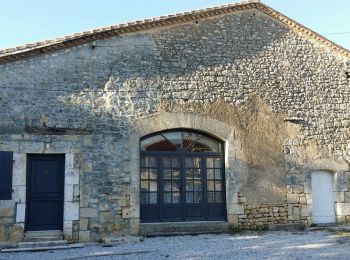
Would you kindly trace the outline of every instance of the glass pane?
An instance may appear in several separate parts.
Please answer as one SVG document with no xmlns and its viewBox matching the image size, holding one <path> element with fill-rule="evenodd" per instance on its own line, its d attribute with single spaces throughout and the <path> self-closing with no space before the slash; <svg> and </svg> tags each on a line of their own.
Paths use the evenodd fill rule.
<svg viewBox="0 0 350 260">
<path fill-rule="evenodd" d="M 216 181 L 215 184 L 215 190 L 217 191 L 221 191 L 222 190 L 222 186 L 220 181 Z"/>
<path fill-rule="evenodd" d="M 201 191 L 202 189 L 201 184 L 202 186 L 201 181 L 194 181 L 194 191 Z"/>
<path fill-rule="evenodd" d="M 157 166 L 157 161 L 155 157 L 141 156 L 141 167 L 152 167 L 156 168 Z"/>
<path fill-rule="evenodd" d="M 182 133 L 180 132 L 167 132 L 162 134 L 171 144 L 177 148 L 181 148 L 182 146 Z"/>
<path fill-rule="evenodd" d="M 193 177 L 193 170 L 191 169 L 186 169 L 186 179 L 192 179 Z"/>
<path fill-rule="evenodd" d="M 164 157 L 163 160 L 163 164 L 164 168 L 175 168 L 175 169 L 179 168 L 179 158 L 175 157 Z"/>
<path fill-rule="evenodd" d="M 180 181 L 178 180 L 173 180 L 172 183 L 172 190 L 175 191 L 180 191 Z"/>
<path fill-rule="evenodd" d="M 141 141 L 141 151 L 176 151 L 176 147 L 170 142 L 161 135 L 155 135 L 157 136 L 150 137 L 146 139 Z"/>
<path fill-rule="evenodd" d="M 218 151 L 220 146 L 220 143 L 212 138 L 198 133 L 188 132 L 184 132 L 184 146 L 188 149 L 186 150 L 197 152 Z"/>
<path fill-rule="evenodd" d="M 172 167 L 175 168 L 179 168 L 180 163 L 179 162 L 179 158 L 175 157 L 172 157 Z"/>
<path fill-rule="evenodd" d="M 171 202 L 171 193 L 169 192 L 164 192 L 164 203 L 170 204 Z"/>
<path fill-rule="evenodd" d="M 194 167 L 196 168 L 200 168 L 201 166 L 201 158 L 193 158 Z"/>
<path fill-rule="evenodd" d="M 141 180 L 141 191 L 148 191 L 148 181 L 146 180 Z"/>
<path fill-rule="evenodd" d="M 157 166 L 157 158 L 155 157 L 149 157 L 149 167 L 151 167 L 156 168 Z"/>
<path fill-rule="evenodd" d="M 191 192 L 186 192 L 186 203 L 193 203 L 193 193 Z"/>
<path fill-rule="evenodd" d="M 221 159 L 219 158 L 214 158 L 214 167 L 217 168 L 221 168 Z"/>
<path fill-rule="evenodd" d="M 207 168 L 213 168 L 214 164 L 213 163 L 213 158 L 209 157 L 207 159 Z"/>
<path fill-rule="evenodd" d="M 167 179 L 171 179 L 171 172 L 172 174 L 171 169 L 164 169 L 163 173 L 164 171 L 163 175 L 164 173 L 164 177 L 162 178 Z"/>
<path fill-rule="evenodd" d="M 207 181 L 207 190 L 210 191 L 214 191 L 214 181 Z"/>
<path fill-rule="evenodd" d="M 183 145 L 186 150 L 191 151 L 196 151 L 196 140 L 200 138 L 201 136 L 201 135 L 191 132 L 183 132 Z"/>
<path fill-rule="evenodd" d="M 171 181 L 170 180 L 166 180 L 163 182 L 164 190 L 165 191 L 171 191 Z"/>
<path fill-rule="evenodd" d="M 189 158 L 185 158 L 185 167 L 188 168 L 200 168 L 200 164 L 201 158 L 191 157 L 187 157 Z"/>
<path fill-rule="evenodd" d="M 157 169 L 152 168 L 150 169 L 149 170 L 149 179 L 151 179 L 156 180 L 157 178 Z"/>
<path fill-rule="evenodd" d="M 207 179 L 214 179 L 214 169 L 207 169 Z"/>
<path fill-rule="evenodd" d="M 189 180 L 187 180 L 186 183 L 186 191 L 193 191 L 193 181 Z"/>
<path fill-rule="evenodd" d="M 197 141 L 195 141 L 195 149 L 192 151 L 201 152 L 216 152 L 221 153 L 221 143 L 214 139 L 210 137 L 202 135 L 201 138 L 197 139 Z"/>
<path fill-rule="evenodd" d="M 163 160 L 163 167 L 167 168 L 171 168 L 172 166 L 172 157 L 164 157 Z"/>
<path fill-rule="evenodd" d="M 180 193 L 176 192 L 175 192 L 173 193 L 172 194 L 172 202 L 173 204 L 180 203 Z"/>
<path fill-rule="evenodd" d="M 220 192 L 215 192 L 216 196 L 215 194 L 216 198 L 216 202 L 218 203 L 222 203 L 223 201 L 222 197 L 222 193 Z"/>
<path fill-rule="evenodd" d="M 157 193 L 151 192 L 153 193 L 149 193 L 149 195 L 150 203 L 148 204 L 157 204 Z"/>
<path fill-rule="evenodd" d="M 180 178 L 180 171 L 178 170 L 174 170 L 176 171 L 172 171 L 172 177 L 173 179 L 177 179 Z"/>
<path fill-rule="evenodd" d="M 150 191 L 157 191 L 157 181 L 150 181 L 150 189 L 149 187 Z"/>
<path fill-rule="evenodd" d="M 221 169 L 215 169 L 215 179 L 221 179 L 222 178 L 221 175 Z"/>
<path fill-rule="evenodd" d="M 148 169 L 147 168 L 143 168 L 142 170 L 141 168 L 141 179 L 148 179 Z"/>
<path fill-rule="evenodd" d="M 193 202 L 196 203 L 201 203 L 202 193 L 200 192 L 194 192 L 193 196 L 194 194 L 194 197 Z"/>
<path fill-rule="evenodd" d="M 215 192 L 208 192 L 207 195 L 208 203 L 214 203 L 215 201 Z"/>
<path fill-rule="evenodd" d="M 141 204 L 148 204 L 148 193 L 141 193 L 140 200 Z"/>
<path fill-rule="evenodd" d="M 200 169 L 194 169 L 194 177 L 193 175 L 194 179 L 201 179 L 201 173 Z"/>
</svg>

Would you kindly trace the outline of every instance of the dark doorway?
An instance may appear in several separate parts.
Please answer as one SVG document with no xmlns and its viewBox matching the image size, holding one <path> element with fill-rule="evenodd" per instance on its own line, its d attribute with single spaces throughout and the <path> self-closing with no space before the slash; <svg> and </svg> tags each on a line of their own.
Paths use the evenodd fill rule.
<svg viewBox="0 0 350 260">
<path fill-rule="evenodd" d="M 141 222 L 195 221 L 208 220 L 226 220 L 226 215 L 224 167 L 223 159 L 224 157 L 222 142 L 206 134 L 184 130 L 177 130 L 158 133 L 142 138 L 141 143 L 140 188 Z"/>
<path fill-rule="evenodd" d="M 64 177 L 65 159 L 64 155 L 50 155 L 46 154 L 38 155 L 31 154 L 27 156 L 27 192 L 26 215 L 26 230 L 29 231 L 52 230 L 63 230 L 63 213 L 64 191 Z"/>
</svg>

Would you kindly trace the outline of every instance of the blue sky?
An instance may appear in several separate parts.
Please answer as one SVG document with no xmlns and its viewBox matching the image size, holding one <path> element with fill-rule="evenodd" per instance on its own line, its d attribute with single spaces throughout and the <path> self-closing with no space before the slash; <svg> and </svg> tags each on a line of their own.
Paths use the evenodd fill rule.
<svg viewBox="0 0 350 260">
<path fill-rule="evenodd" d="M 20 45 L 31 42 L 54 38 L 60 36 L 90 29 L 134 20 L 180 12 L 188 10 L 208 7 L 238 1 L 212 0 L 176 0 L 170 1 L 156 0 L 54 0 L 0 0 L 2 12 L 0 18 L 0 49 Z M 350 50 L 350 0 L 262 0 L 262 2 L 333 41 Z"/>
</svg>

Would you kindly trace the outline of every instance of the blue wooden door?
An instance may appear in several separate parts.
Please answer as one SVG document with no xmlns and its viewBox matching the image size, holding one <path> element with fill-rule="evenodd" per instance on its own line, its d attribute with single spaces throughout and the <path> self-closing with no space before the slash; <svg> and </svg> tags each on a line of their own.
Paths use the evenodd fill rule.
<svg viewBox="0 0 350 260">
<path fill-rule="evenodd" d="M 28 155 L 27 174 L 27 194 L 26 217 L 26 230 L 30 231 L 49 230 L 62 230 L 63 226 L 63 213 L 64 191 L 64 155 Z"/>
<path fill-rule="evenodd" d="M 190 221 L 207 221 L 226 220 L 226 211 L 223 162 L 219 155 L 187 154 L 169 154 L 143 153 L 141 156 L 141 163 L 140 186 L 141 190 L 140 199 L 140 214 L 141 222 L 167 222 Z"/>
</svg>

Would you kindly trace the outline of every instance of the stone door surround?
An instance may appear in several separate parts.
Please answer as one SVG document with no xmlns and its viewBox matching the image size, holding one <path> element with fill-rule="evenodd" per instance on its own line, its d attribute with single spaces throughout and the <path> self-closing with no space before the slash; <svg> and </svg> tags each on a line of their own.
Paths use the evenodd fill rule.
<svg viewBox="0 0 350 260">
<path fill-rule="evenodd" d="M 61 149 L 62 146 L 56 148 L 54 143 L 43 152 L 40 146 L 27 147 L 27 149 L 21 149 L 14 153 L 13 183 L 13 198 L 16 204 L 16 216 L 15 225 L 22 228 L 24 231 L 25 223 L 26 201 L 26 178 L 27 154 L 65 154 L 65 170 L 64 177 L 65 181 L 64 186 L 64 201 L 63 224 L 63 230 L 64 238 L 68 240 L 72 239 L 73 229 L 73 221 L 79 220 L 79 202 L 77 198 L 79 198 L 79 169 L 74 166 L 74 159 L 76 152 L 67 145 L 65 149 Z"/>
</svg>

